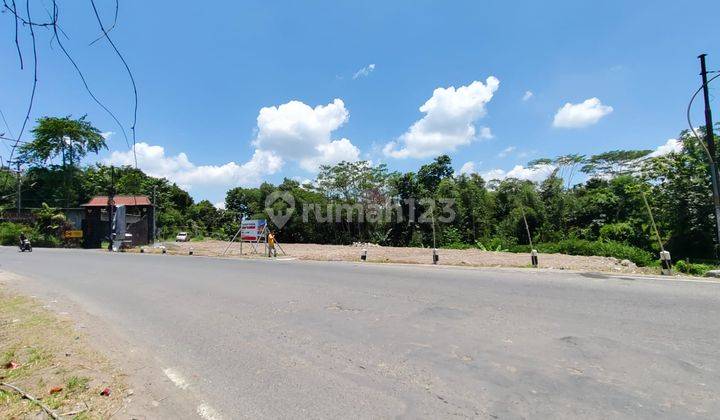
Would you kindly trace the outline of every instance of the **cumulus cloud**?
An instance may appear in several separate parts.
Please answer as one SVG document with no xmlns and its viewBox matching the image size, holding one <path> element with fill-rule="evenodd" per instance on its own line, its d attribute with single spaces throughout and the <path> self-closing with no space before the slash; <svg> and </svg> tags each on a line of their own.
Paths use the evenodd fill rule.
<svg viewBox="0 0 720 420">
<path fill-rule="evenodd" d="M 305 158 L 300 161 L 300 166 L 304 169 L 310 172 L 314 172 L 318 171 L 319 167 L 323 165 L 329 165 L 345 161 L 355 161 L 359 160 L 360 150 L 355 146 L 346 138 L 332 141 L 330 143 L 318 145 L 316 149 L 319 153 L 318 155 L 310 158 Z"/>
<path fill-rule="evenodd" d="M 250 160 L 241 164 L 231 162 L 220 165 L 197 165 L 191 162 L 185 153 L 180 153 L 174 156 L 166 154 L 164 147 L 140 142 L 135 145 L 138 167 L 150 176 L 166 178 L 192 191 L 193 187 L 213 185 L 222 186 L 250 186 L 259 184 L 264 176 L 276 173 L 283 165 L 283 159 L 269 151 L 256 150 Z M 103 161 L 107 164 L 122 166 L 134 164 L 133 152 L 130 150 L 125 152 L 115 151 Z"/>
<path fill-rule="evenodd" d="M 613 107 L 609 106 L 603 105 L 599 98 L 594 97 L 577 104 L 567 103 L 561 108 L 557 112 L 554 118 L 553 126 L 560 128 L 580 128 L 596 124 L 601 119 L 613 112 Z"/>
<path fill-rule="evenodd" d="M 218 202 L 214 204 L 214 207 L 219 210 L 225 210 L 226 208 L 226 204 L 223 200 L 222 202 Z"/>
<path fill-rule="evenodd" d="M 362 77 L 366 77 L 375 70 L 376 66 L 375 64 L 370 64 L 366 66 L 357 71 L 353 76 L 353 79 L 357 79 Z"/>
<path fill-rule="evenodd" d="M 555 166 L 551 165 L 539 165 L 531 168 L 520 165 L 517 165 L 509 171 L 507 171 L 500 169 L 494 169 L 480 174 L 486 181 L 495 180 L 502 180 L 508 178 L 513 178 L 538 182 L 542 181 L 549 177 L 555 169 Z"/>
<path fill-rule="evenodd" d="M 331 140 L 332 133 L 348 121 L 350 115 L 341 99 L 335 99 L 332 103 L 325 105 L 320 105 L 313 108 L 300 101 L 291 101 L 279 106 L 265 107 L 261 109 L 257 118 L 257 135 L 253 143 L 256 149 L 270 152 L 286 161 L 297 161 L 303 169 L 315 172 L 320 165 L 337 163 L 341 161 L 357 161 L 360 155 L 360 150 L 347 139 Z"/>
<path fill-rule="evenodd" d="M 107 131 L 105 132 L 101 132 L 100 134 L 103 138 L 104 140 L 108 140 L 116 133 L 112 131 Z"/>
<path fill-rule="evenodd" d="M 466 86 L 442 88 L 436 89 L 430 99 L 418 109 L 426 115 L 416 122 L 402 135 L 397 140 L 387 143 L 383 149 L 383 153 L 387 156 L 397 158 L 422 158 L 436 155 L 447 152 L 455 151 L 458 147 L 466 145 L 479 138 L 491 138 L 492 134 L 489 128 L 483 127 L 478 131 L 475 126 L 475 122 L 486 114 L 486 104 L 490 102 L 500 83 L 498 79 L 492 76 L 487 78 L 486 82 L 476 81 Z"/>
<path fill-rule="evenodd" d="M 522 99 L 523 101 L 527 101 L 533 98 L 534 97 L 534 93 L 533 92 L 528 90 L 528 91 L 525 92 Z"/>
<path fill-rule="evenodd" d="M 680 153 L 683 149 L 683 141 L 676 139 L 669 139 L 666 143 L 656 148 L 648 157 L 656 157 L 666 155 L 672 153 Z"/>
<path fill-rule="evenodd" d="M 465 163 L 464 163 L 460 169 L 458 173 L 460 175 L 469 175 L 477 172 L 476 169 L 476 165 L 474 161 L 469 161 Z"/>
</svg>

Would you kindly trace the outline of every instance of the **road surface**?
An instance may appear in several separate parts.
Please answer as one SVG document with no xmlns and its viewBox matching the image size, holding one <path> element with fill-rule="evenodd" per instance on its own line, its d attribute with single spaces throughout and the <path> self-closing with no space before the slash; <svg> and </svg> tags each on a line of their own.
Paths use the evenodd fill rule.
<svg viewBox="0 0 720 420">
<path fill-rule="evenodd" d="M 89 314 L 113 325 L 154 358 L 169 378 L 204 418 L 463 418 L 714 418 L 720 410 L 720 283 L 609 277 L 602 275 L 523 270 L 505 270 L 315 262 L 214 259 L 163 255 L 113 254 L 95 251 L 37 249 L 31 254 L 20 254 L 13 248 L 0 248 L 0 269 L 31 278 L 48 296 L 71 300 Z"/>
</svg>

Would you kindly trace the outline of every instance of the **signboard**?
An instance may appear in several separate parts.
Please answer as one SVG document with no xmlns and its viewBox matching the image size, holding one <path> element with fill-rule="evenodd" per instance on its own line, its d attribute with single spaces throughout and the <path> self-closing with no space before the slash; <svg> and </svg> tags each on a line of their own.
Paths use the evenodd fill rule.
<svg viewBox="0 0 720 420">
<path fill-rule="evenodd" d="M 245 220 L 241 222 L 241 226 L 240 233 L 241 241 L 246 241 L 255 242 L 262 238 L 266 225 L 266 220 Z"/>
<path fill-rule="evenodd" d="M 81 230 L 68 230 L 63 233 L 64 238 L 69 239 L 75 239 L 82 238 L 83 236 L 83 231 Z"/>
</svg>

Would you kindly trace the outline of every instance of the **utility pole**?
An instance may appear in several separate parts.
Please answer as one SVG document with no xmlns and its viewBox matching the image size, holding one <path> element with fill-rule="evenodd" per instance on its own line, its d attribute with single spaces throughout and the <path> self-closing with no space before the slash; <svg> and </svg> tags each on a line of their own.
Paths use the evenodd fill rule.
<svg viewBox="0 0 720 420">
<path fill-rule="evenodd" d="M 20 160 L 16 160 L 17 170 L 17 217 L 20 218 L 21 208 L 21 164 Z"/>
<path fill-rule="evenodd" d="M 152 234 L 153 244 L 155 244 L 156 240 L 157 233 L 156 226 L 156 214 L 157 210 L 156 197 L 156 193 L 157 185 L 153 185 L 153 193 L 152 197 L 153 201 L 153 211 L 152 230 Z"/>
<path fill-rule="evenodd" d="M 701 54 L 698 58 L 700 59 L 704 98 L 705 112 L 705 124 L 706 130 L 705 134 L 708 151 L 710 155 L 710 166 L 713 194 L 714 207 L 716 222 L 716 251 L 720 245 L 720 179 L 718 179 L 718 172 L 716 162 L 717 156 L 714 138 L 713 124 L 711 111 L 705 58 L 707 54 Z"/>
<path fill-rule="evenodd" d="M 108 193 L 108 232 L 109 242 L 108 251 L 112 251 L 112 247 L 114 238 L 113 225 L 113 217 L 115 188 L 115 175 L 114 166 L 111 166 L 111 184 Z"/>
</svg>

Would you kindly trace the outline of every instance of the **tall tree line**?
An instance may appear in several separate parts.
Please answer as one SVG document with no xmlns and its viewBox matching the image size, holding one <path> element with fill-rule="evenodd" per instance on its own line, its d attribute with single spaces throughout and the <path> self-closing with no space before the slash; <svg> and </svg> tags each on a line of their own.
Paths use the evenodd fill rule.
<svg viewBox="0 0 720 420">
<path fill-rule="evenodd" d="M 179 230 L 187 230 L 197 237 L 210 236 L 226 240 L 236 232 L 240 218 L 269 218 L 270 213 L 289 213 L 288 203 L 279 199 L 266 208 L 268 197 L 277 192 L 291 194 L 295 207 L 286 225 L 272 227 L 282 242 L 345 244 L 361 241 L 396 246 L 426 246 L 502 248 L 533 243 L 553 243 L 570 239 L 619 243 L 656 253 L 661 243 L 678 258 L 716 259 L 714 219 L 708 157 L 699 139 L 687 130 L 679 135 L 683 150 L 658 156 L 647 150 L 616 150 L 589 156 L 575 154 L 537 159 L 528 163 L 528 167 L 550 169 L 550 176 L 537 182 L 517 179 L 488 180 L 477 174 L 456 174 L 449 156 L 443 155 L 411 172 L 392 172 L 384 165 L 373 165 L 367 161 L 347 162 L 321 167 L 314 182 L 303 184 L 287 178 L 277 186 L 266 182 L 255 188 L 236 187 L 227 192 L 224 209 L 218 209 L 208 201 L 195 202 L 187 192 L 167 179 L 154 178 L 133 167 L 111 168 L 101 164 L 80 166 L 80 159 L 88 153 L 96 153 L 107 146 L 98 131 L 83 119 L 65 118 L 42 118 L 34 132 L 35 140 L 22 147 L 22 156 L 30 166 L 22 178 L 24 207 L 42 208 L 43 203 L 55 207 L 77 207 L 95 195 L 106 195 L 113 183 L 118 194 L 155 194 L 158 206 L 158 226 L 164 236 L 171 237 Z M 0 207 L 14 208 L 16 176 L 5 168 L 0 173 Z M 643 195 L 654 217 L 660 237 L 656 237 Z"/>
</svg>

